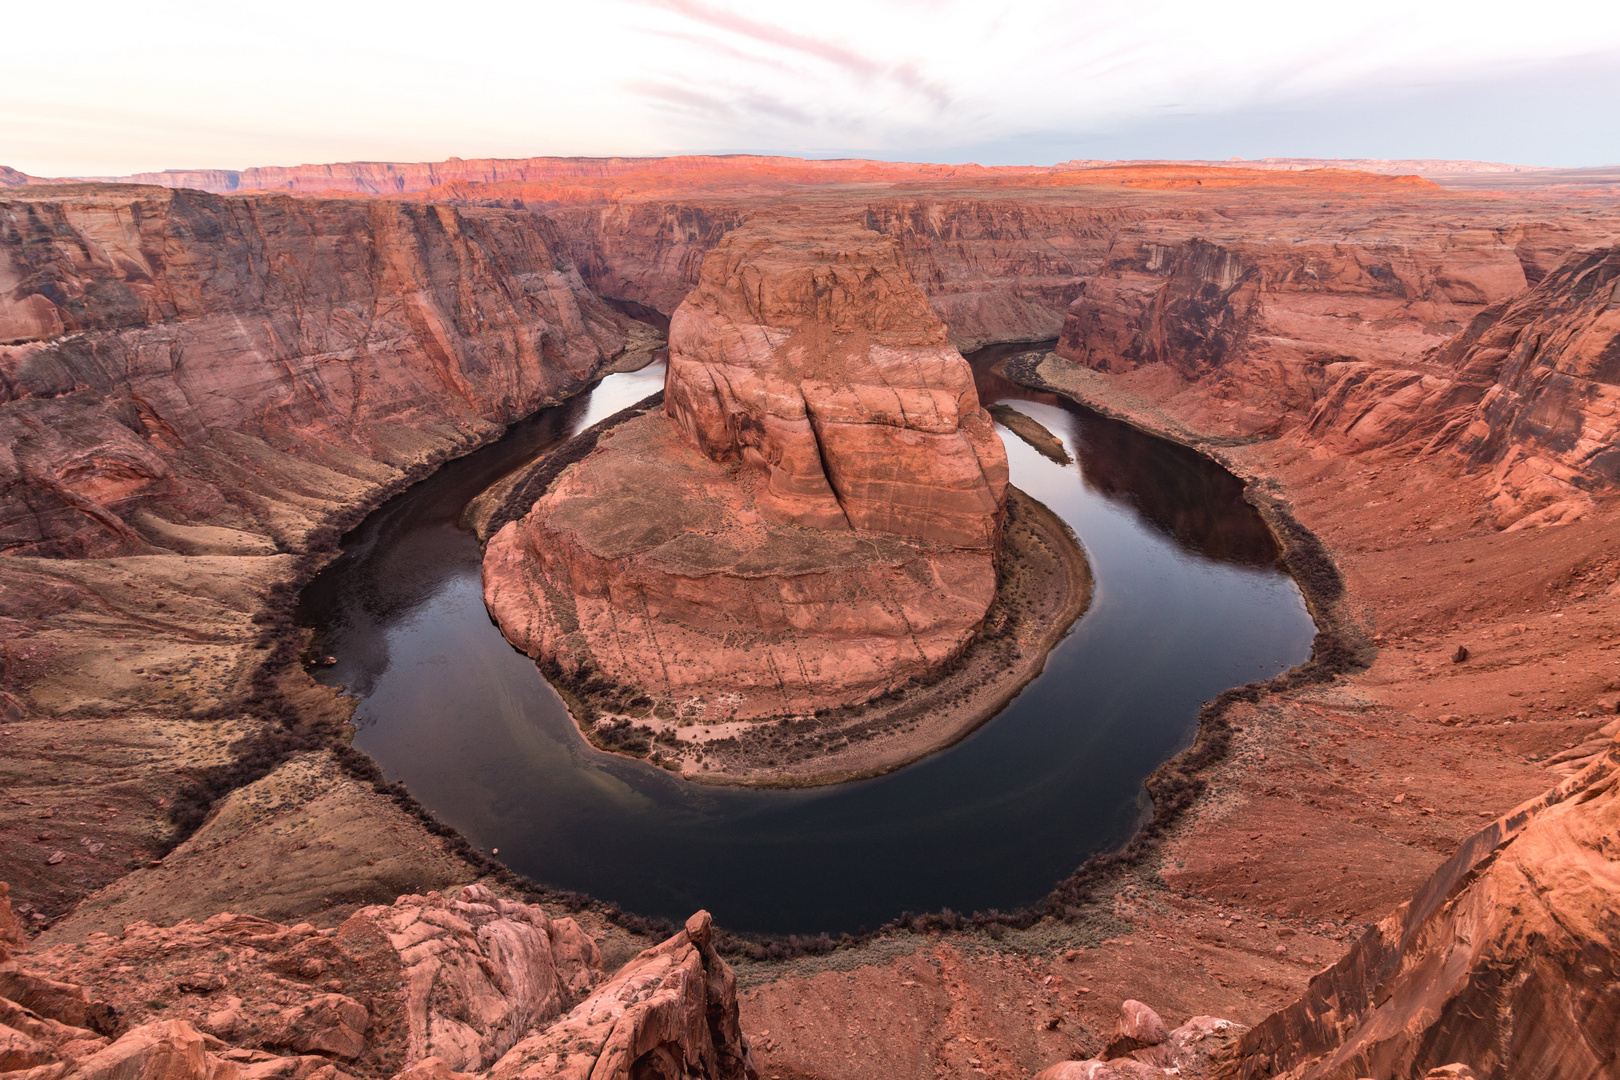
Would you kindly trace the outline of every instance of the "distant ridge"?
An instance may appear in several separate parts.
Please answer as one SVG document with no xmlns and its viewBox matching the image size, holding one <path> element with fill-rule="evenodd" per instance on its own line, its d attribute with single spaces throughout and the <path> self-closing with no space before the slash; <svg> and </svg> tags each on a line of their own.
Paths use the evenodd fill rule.
<svg viewBox="0 0 1620 1080">
<path fill-rule="evenodd" d="M 1336 171 L 1388 176 L 1416 176 L 1454 190 L 1558 194 L 1620 194 L 1620 165 L 1577 169 L 1449 159 L 1338 159 L 1282 158 L 1207 160 L 1131 160 L 1075 159 L 1049 166 L 1002 166 L 882 161 L 855 158 L 819 159 L 740 154 L 651 157 L 559 157 L 447 159 L 439 162 L 351 162 L 256 167 L 240 170 L 209 168 L 175 169 L 118 176 L 42 178 L 0 165 L 0 187 L 87 182 L 143 184 L 227 194 L 252 191 L 277 191 L 299 195 L 405 196 L 453 197 L 470 186 L 583 184 L 600 186 L 616 177 L 726 173 L 737 175 L 756 172 L 773 180 L 807 184 L 888 182 L 1035 177 L 1104 169 L 1206 168 L 1273 172 Z"/>
</svg>

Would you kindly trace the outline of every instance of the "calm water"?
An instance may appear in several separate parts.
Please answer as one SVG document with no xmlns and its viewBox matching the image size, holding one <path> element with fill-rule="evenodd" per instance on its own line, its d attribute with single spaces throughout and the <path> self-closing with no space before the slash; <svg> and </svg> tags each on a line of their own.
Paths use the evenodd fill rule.
<svg viewBox="0 0 1620 1080">
<path fill-rule="evenodd" d="M 1048 396 L 1025 391 L 988 372 L 989 363 L 1013 350 L 1003 346 L 973 356 L 984 404 L 1004 400 L 1042 422 L 1067 445 L 1077 464 L 1058 467 L 1003 430 L 1014 483 L 1061 515 L 1083 540 L 1097 582 L 1093 606 L 1051 655 L 1045 672 L 997 717 L 955 747 L 883 778 L 810 791 L 743 791 L 694 787 L 648 765 L 599 753 L 586 745 L 535 664 L 505 643 L 481 603 L 479 545 L 455 523 L 465 503 L 486 485 L 546 447 L 662 387 L 663 366 L 604 380 L 595 391 L 517 425 L 501 442 L 451 464 L 374 512 L 347 540 L 344 553 L 306 590 L 301 613 L 339 662 L 319 675 L 359 696 L 357 744 L 444 821 L 533 879 L 612 900 L 637 913 L 681 918 L 704 906 L 731 929 L 788 933 L 874 928 L 904 911 L 1011 909 L 1036 901 L 1087 857 L 1128 840 L 1147 810 L 1142 779 L 1192 740 L 1199 705 L 1225 688 L 1274 674 L 1306 659 L 1314 629 L 1295 584 L 1279 570 L 1269 536 L 1231 476 L 1195 454 Z"/>
</svg>

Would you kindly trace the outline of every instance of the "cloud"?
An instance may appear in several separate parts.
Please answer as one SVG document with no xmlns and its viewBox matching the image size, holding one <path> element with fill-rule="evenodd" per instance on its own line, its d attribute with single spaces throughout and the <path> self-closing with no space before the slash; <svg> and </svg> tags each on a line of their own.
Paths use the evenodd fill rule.
<svg viewBox="0 0 1620 1080">
<path fill-rule="evenodd" d="M 695 0 L 629 0 L 634 4 L 676 15 L 693 23 L 828 63 L 858 79 L 889 81 L 929 101 L 940 111 L 952 105 L 952 97 L 942 85 L 924 75 L 914 63 L 879 60 L 841 43 L 826 40 Z"/>
</svg>

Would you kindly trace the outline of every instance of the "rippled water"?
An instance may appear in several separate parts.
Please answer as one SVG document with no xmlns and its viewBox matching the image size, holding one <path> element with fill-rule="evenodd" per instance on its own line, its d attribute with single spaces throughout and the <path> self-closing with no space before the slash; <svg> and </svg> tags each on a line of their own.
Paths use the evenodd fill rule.
<svg viewBox="0 0 1620 1080">
<path fill-rule="evenodd" d="M 1225 688 L 1275 674 L 1307 658 L 1314 629 L 1295 583 L 1279 569 L 1270 536 L 1230 475 L 1194 453 L 1049 396 L 1024 391 L 988 371 L 1008 346 L 972 356 L 985 405 L 1002 400 L 1042 422 L 1066 444 L 1077 463 L 1061 468 L 1004 430 L 1014 483 L 1062 516 L 1083 540 L 1097 584 L 1092 607 L 1050 657 L 1046 670 L 995 718 L 960 744 L 888 776 L 819 790 L 749 791 L 696 787 L 655 767 L 599 753 L 586 744 L 534 664 L 504 641 L 482 606 L 477 541 L 455 525 L 463 505 L 489 483 L 552 444 L 662 387 L 663 367 L 607 378 L 592 392 L 520 423 L 500 442 L 450 464 L 377 510 L 346 540 L 344 553 L 306 589 L 300 613 L 339 662 L 319 675 L 359 696 L 357 744 L 446 823 L 520 872 L 555 886 L 583 891 L 645 914 L 681 918 L 703 906 L 732 929 L 778 932 L 842 931 L 879 925 L 905 911 L 1011 909 L 1036 901 L 1087 857 L 1125 842 L 1147 812 L 1142 779 L 1192 740 L 1199 704 Z"/>
</svg>

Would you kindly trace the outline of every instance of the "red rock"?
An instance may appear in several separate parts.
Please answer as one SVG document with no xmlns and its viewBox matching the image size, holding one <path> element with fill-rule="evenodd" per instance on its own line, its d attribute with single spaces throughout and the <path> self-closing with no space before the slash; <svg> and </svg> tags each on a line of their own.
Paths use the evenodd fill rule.
<svg viewBox="0 0 1620 1080">
<path fill-rule="evenodd" d="M 12 949 L 22 941 L 22 925 L 12 908 L 9 899 L 10 883 L 0 881 L 0 964 L 10 959 Z"/>
<path fill-rule="evenodd" d="M 393 1080 L 471 1080 L 473 1074 L 460 1072 L 450 1069 L 448 1065 L 437 1057 L 429 1057 L 415 1063 L 394 1076 Z"/>
<path fill-rule="evenodd" d="M 0 1023 L 0 1073 L 30 1069 L 53 1060 L 55 1056 L 48 1048 L 16 1029 Z"/>
<path fill-rule="evenodd" d="M 84 987 L 53 980 L 31 971 L 25 970 L 14 960 L 0 964 L 0 998 L 8 999 L 44 1017 L 75 1027 L 84 1027 L 91 1012 L 90 995 Z"/>
<path fill-rule="evenodd" d="M 348 1060 L 358 1057 L 366 1051 L 365 1033 L 370 1025 L 368 1010 L 358 1002 L 341 994 L 326 994 L 281 1012 L 264 1038 L 265 1045 L 289 1047 L 303 1054 L 325 1054 Z"/>
<path fill-rule="evenodd" d="M 735 976 L 712 946 L 710 915 L 700 911 L 671 939 L 639 955 L 571 1012 L 518 1043 L 488 1071 L 488 1080 L 537 1080 L 554 1077 L 575 1080 L 628 1080 L 645 1076 L 686 1077 L 700 1080 L 758 1080 L 748 1043 L 738 1027 Z"/>
<path fill-rule="evenodd" d="M 600 435 L 591 454 L 562 473 L 526 516 L 500 530 L 486 546 L 484 598 L 510 641 L 576 679 L 598 673 L 617 684 L 645 689 L 700 710 L 707 719 L 752 718 L 858 703 L 929 672 L 965 648 L 993 599 L 1007 476 L 1005 453 L 976 395 L 969 370 L 906 273 L 893 244 L 860 229 L 735 231 L 705 260 L 704 283 L 674 319 L 665 417 L 642 415 Z"/>
<path fill-rule="evenodd" d="M 1336 964 L 1315 977 L 1301 999 L 1267 1018 L 1242 1037 L 1230 1075 L 1244 1078 L 1279 1075 L 1418 1075 L 1463 1060 L 1487 1075 L 1604 1076 L 1617 1014 L 1610 1001 L 1620 973 L 1613 933 L 1614 837 L 1620 830 L 1620 745 L 1614 742 L 1584 770 L 1472 836 L 1409 901 L 1362 938 Z"/>
<path fill-rule="evenodd" d="M 399 993 L 408 1029 L 408 1063 L 436 1056 L 454 1071 L 475 1071 L 486 1067 L 521 1036 L 529 1025 L 559 1016 L 567 1002 L 600 979 L 600 952 L 570 919 L 551 921 L 540 907 L 499 899 L 485 887 L 473 885 L 461 890 L 456 898 L 403 897 L 392 906 L 362 908 L 339 930 L 338 941 L 385 939 L 400 961 Z"/>
<path fill-rule="evenodd" d="M 105 1049 L 79 1062 L 72 1074 L 75 1080 L 237 1080 L 240 1071 L 237 1065 L 207 1052 L 203 1035 L 185 1021 L 158 1021 L 131 1030 Z"/>
<path fill-rule="evenodd" d="M 1128 1000 L 1123 1002 L 1113 1038 L 1104 1054 L 1105 1058 L 1123 1056 L 1140 1049 L 1161 1044 L 1170 1038 L 1169 1030 L 1157 1013 L 1140 1001 Z"/>
<path fill-rule="evenodd" d="M 226 199 L 194 192 L 84 186 L 8 188 L 0 206 L 0 446 L 0 542 L 12 554 L 71 555 L 148 552 L 155 546 L 188 553 L 267 554 L 304 538 L 285 512 L 299 505 L 319 520 L 320 509 L 495 434 L 501 426 L 584 384 L 625 344 L 624 320 L 586 291 L 546 222 L 524 212 L 362 202 L 297 201 L 268 195 Z"/>
<path fill-rule="evenodd" d="M 908 536 L 962 548 L 995 548 L 1008 475 L 1005 454 L 977 397 L 970 370 L 948 341 L 946 329 L 911 279 L 893 241 L 862 229 L 753 227 L 731 233 L 707 256 L 699 283 L 672 318 L 665 409 L 701 452 L 718 461 L 742 461 L 765 470 L 768 478 L 758 501 L 773 520 L 820 528 L 852 528 Z"/>
</svg>

